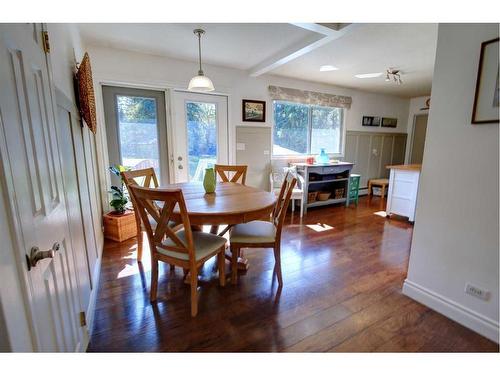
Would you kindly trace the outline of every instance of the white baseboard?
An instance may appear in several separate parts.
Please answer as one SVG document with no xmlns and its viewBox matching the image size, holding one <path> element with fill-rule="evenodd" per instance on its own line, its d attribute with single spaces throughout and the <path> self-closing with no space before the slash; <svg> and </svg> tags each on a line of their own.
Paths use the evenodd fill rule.
<svg viewBox="0 0 500 375">
<path fill-rule="evenodd" d="M 499 323 L 491 319 L 469 309 L 443 296 L 417 284 L 407 279 L 406 279 L 403 286 L 403 293 L 413 299 L 444 315 L 449 318 L 480 334 L 499 344 Z"/>
<path fill-rule="evenodd" d="M 92 292 L 90 298 L 89 306 L 87 312 L 87 324 L 90 336 L 92 334 L 94 315 L 95 317 L 95 308 L 99 286 L 101 266 L 102 254 L 97 260 L 94 269 L 93 276 L 93 280 L 95 280 L 94 287 Z"/>
<path fill-rule="evenodd" d="M 85 352 L 87 349 L 93 329 L 93 324 L 95 313 L 95 308 L 99 286 L 101 266 L 102 254 L 102 249 L 94 267 L 93 274 L 94 286 L 92 291 L 90 295 L 89 304 L 86 313 L 86 330 L 87 330 L 85 339 L 81 346 L 81 351 Z"/>
</svg>

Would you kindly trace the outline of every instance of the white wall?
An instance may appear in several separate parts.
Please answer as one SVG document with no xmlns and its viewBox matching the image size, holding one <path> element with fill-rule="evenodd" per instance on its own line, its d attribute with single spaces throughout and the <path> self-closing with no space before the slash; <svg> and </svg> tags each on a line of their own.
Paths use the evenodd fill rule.
<svg viewBox="0 0 500 375">
<path fill-rule="evenodd" d="M 498 37 L 498 24 L 469 25 L 441 24 L 439 28 L 431 102 L 424 155 L 408 274 L 403 292 L 449 317 L 498 342 L 499 300 L 499 124 L 471 125 L 471 118 L 481 42 Z M 467 281 L 491 292 L 491 299 L 486 302 L 463 293 Z"/>
<path fill-rule="evenodd" d="M 267 114 L 266 122 L 261 126 L 272 126 L 272 101 L 268 94 L 268 85 L 275 85 L 342 95 L 352 96 L 352 105 L 350 110 L 346 111 L 346 126 L 347 130 L 395 132 L 406 132 L 408 115 L 409 99 L 379 94 L 369 93 L 323 84 L 314 83 L 269 75 L 254 78 L 249 76 L 247 72 L 228 68 L 204 65 L 205 74 L 211 78 L 218 92 L 229 95 L 229 139 L 230 145 L 229 158 L 232 163 L 235 157 L 235 126 L 258 126 L 259 123 L 241 122 L 241 99 L 267 100 Z M 97 104 L 98 119 L 100 128 L 104 129 L 104 121 L 100 83 L 107 83 L 141 85 L 148 87 L 185 89 L 191 77 L 196 73 L 198 69 L 195 63 L 168 58 L 109 48 L 88 46 L 88 50 L 92 63 Z M 378 115 L 398 118 L 398 128 L 375 128 L 361 127 L 362 115 Z M 105 139 L 101 139 L 103 150 L 102 160 L 105 165 L 107 161 Z M 109 184 L 109 178 L 104 174 L 101 179 L 102 189 Z M 103 194 L 103 202 L 107 199 Z"/>
<path fill-rule="evenodd" d="M 425 103 L 429 96 L 422 96 L 420 97 L 415 97 L 410 99 L 409 104 L 409 111 L 407 123 L 407 131 L 408 135 L 406 144 L 405 157 L 405 162 L 409 164 L 410 156 L 410 151 L 412 140 L 413 129 L 415 116 L 423 114 L 428 114 L 429 110 L 424 110 L 420 109 L 426 107 Z"/>
<path fill-rule="evenodd" d="M 83 44 L 78 27 L 74 24 L 47 24 L 47 29 L 49 36 L 51 49 L 50 56 L 52 66 L 53 78 L 55 85 L 70 99 L 74 102 L 74 93 L 72 76 L 75 68 L 75 61 L 80 62 L 84 54 L 84 49 Z"/>
</svg>

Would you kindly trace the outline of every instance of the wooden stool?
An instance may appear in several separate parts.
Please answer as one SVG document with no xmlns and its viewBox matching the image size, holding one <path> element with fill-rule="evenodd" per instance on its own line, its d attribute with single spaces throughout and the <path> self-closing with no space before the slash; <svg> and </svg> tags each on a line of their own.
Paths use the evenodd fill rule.
<svg viewBox="0 0 500 375">
<path fill-rule="evenodd" d="M 368 181 L 368 196 L 371 197 L 372 195 L 372 188 L 376 186 L 381 188 L 381 198 L 383 199 L 385 196 L 386 188 L 389 184 L 389 180 L 387 179 L 372 179 Z"/>
</svg>

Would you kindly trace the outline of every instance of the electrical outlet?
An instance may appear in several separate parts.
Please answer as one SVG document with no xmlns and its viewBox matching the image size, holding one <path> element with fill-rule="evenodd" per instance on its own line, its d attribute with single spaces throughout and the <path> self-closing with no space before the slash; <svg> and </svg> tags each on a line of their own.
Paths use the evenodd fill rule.
<svg viewBox="0 0 500 375">
<path fill-rule="evenodd" d="M 471 284 L 467 283 L 465 289 L 465 293 L 473 296 L 485 301 L 488 301 L 490 296 L 490 292 L 480 288 Z"/>
</svg>

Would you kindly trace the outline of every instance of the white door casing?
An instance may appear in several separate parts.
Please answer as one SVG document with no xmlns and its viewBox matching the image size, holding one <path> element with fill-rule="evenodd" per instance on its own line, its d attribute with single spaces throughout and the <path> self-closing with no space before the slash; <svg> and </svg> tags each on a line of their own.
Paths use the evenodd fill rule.
<svg viewBox="0 0 500 375">
<path fill-rule="evenodd" d="M 25 290 L 26 298 L 25 302 L 29 317 L 34 351 L 78 351 L 82 343 L 83 331 L 79 323 L 79 305 L 74 261 L 69 234 L 68 219 L 63 190 L 60 155 L 57 142 L 54 97 L 54 90 L 50 77 L 47 59 L 41 45 L 40 25 L 19 24 L 9 25 L 0 25 L 0 111 L 2 119 L 0 126 L 0 151 L 4 170 L 11 218 L 15 234 L 17 265 Z M 57 242 L 60 247 L 53 258 L 43 259 L 28 272 L 26 256 L 35 245 L 42 251 L 51 249 Z"/>
<path fill-rule="evenodd" d="M 172 91 L 172 109 L 173 125 L 172 129 L 173 137 L 173 149 L 170 155 L 170 168 L 173 169 L 174 183 L 187 182 L 189 178 L 188 173 L 188 157 L 187 134 L 187 125 L 186 102 L 193 102 L 212 103 L 216 105 L 217 125 L 217 162 L 223 164 L 228 164 L 228 159 L 229 145 L 228 138 L 228 96 L 180 91 Z"/>
</svg>

